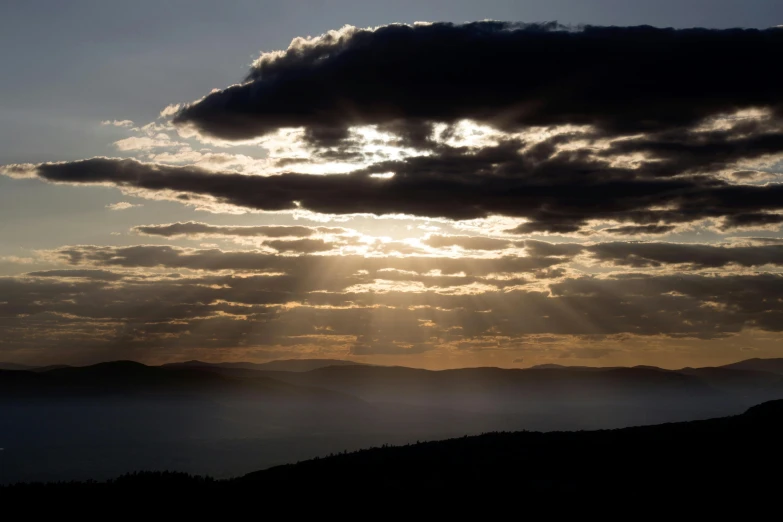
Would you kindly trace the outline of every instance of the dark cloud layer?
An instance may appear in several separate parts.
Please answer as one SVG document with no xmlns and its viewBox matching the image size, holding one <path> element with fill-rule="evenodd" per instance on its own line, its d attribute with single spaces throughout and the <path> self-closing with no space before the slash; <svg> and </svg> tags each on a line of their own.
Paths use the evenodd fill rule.
<svg viewBox="0 0 783 522">
<path fill-rule="evenodd" d="M 693 268 L 720 268 L 729 265 L 736 265 L 746 267 L 769 265 L 783 266 L 783 245 L 773 245 L 738 247 L 728 247 L 700 244 L 648 243 L 619 242 L 617 243 L 603 243 L 585 247 L 586 251 L 590 252 L 596 260 L 611 263 L 617 266 L 648 267 L 656 267 L 669 264 L 686 264 Z"/>
<path fill-rule="evenodd" d="M 687 265 L 689 269 L 701 269 L 722 268 L 732 265 L 743 267 L 758 267 L 766 265 L 783 266 L 783 244 L 767 244 L 759 246 L 728 246 L 701 244 L 652 242 L 612 242 L 584 245 L 576 243 L 554 244 L 540 241 L 528 240 L 525 244 L 527 252 L 534 257 L 561 259 L 564 263 L 583 253 L 589 254 L 591 261 L 610 264 L 619 267 L 641 268 L 646 267 L 661 267 L 667 265 Z"/>
<path fill-rule="evenodd" d="M 355 282 L 368 282 L 366 278 L 357 276 L 360 271 L 368 271 L 373 274 L 383 270 L 397 270 L 412 271 L 423 274 L 436 271 L 444 276 L 470 272 L 471 277 L 481 277 L 496 273 L 532 273 L 561 264 L 568 260 L 558 257 L 542 256 L 533 254 L 525 257 L 514 255 L 492 258 L 463 257 L 459 258 L 437 257 L 367 257 L 358 255 L 308 256 L 285 257 L 254 251 L 225 251 L 217 249 L 188 249 L 168 246 L 148 245 L 126 247 L 77 246 L 62 248 L 54 254 L 71 265 L 90 265 L 127 268 L 163 268 L 213 271 L 224 270 L 278 273 L 283 272 L 296 276 L 300 280 L 339 281 L 339 276 L 356 275 Z"/>
<path fill-rule="evenodd" d="M 307 239 L 285 240 L 277 240 L 267 241 L 262 243 L 280 252 L 311 253 L 328 251 L 333 249 L 335 246 L 322 239 Z"/>
<path fill-rule="evenodd" d="M 103 281 L 117 281 L 123 279 L 123 275 L 111 271 L 103 270 L 79 269 L 69 270 L 58 269 L 60 270 L 50 270 L 30 272 L 27 275 L 31 277 L 57 278 L 66 279 L 76 278 L 81 279 L 87 279 Z"/>
<path fill-rule="evenodd" d="M 709 218 L 754 215 L 753 225 L 764 219 L 766 212 L 783 209 L 783 184 L 733 185 L 712 177 L 688 176 L 657 178 L 640 176 L 634 169 L 613 168 L 584 158 L 582 153 L 560 153 L 543 162 L 533 162 L 521 155 L 507 151 L 485 150 L 477 154 L 455 153 L 433 158 L 420 157 L 390 164 L 383 163 L 351 174 L 319 176 L 293 173 L 271 176 L 251 176 L 207 171 L 196 167 L 178 167 L 142 163 L 132 160 L 97 158 L 67 163 L 47 163 L 34 167 L 38 176 L 49 181 L 71 183 L 109 183 L 124 187 L 213 197 L 220 202 L 252 209 L 271 211 L 305 209 L 327 214 L 409 214 L 419 216 L 464 219 L 501 215 L 532 219 L 515 230 L 519 233 L 576 231 L 593 218 L 646 225 L 688 222 Z M 391 170 L 397 173 L 390 179 L 374 178 L 371 174 Z M 779 218 L 774 215 L 767 224 Z"/>
<path fill-rule="evenodd" d="M 555 24 L 532 25 L 479 21 L 471 24 L 391 25 L 372 30 L 348 29 L 311 40 L 297 39 L 287 51 L 262 55 L 245 83 L 215 92 L 179 111 L 174 121 L 226 139 L 243 139 L 290 127 L 304 128 L 304 139 L 311 147 L 311 161 L 366 159 L 348 173 L 320 176 L 291 172 L 265 177 L 100 157 L 76 162 L 4 167 L 9 175 L 35 174 L 52 182 L 100 183 L 158 193 L 187 203 L 208 200 L 260 211 L 308 210 L 326 214 L 399 214 L 459 220 L 501 215 L 528 220 L 514 229 L 518 234 L 585 232 L 589 225 L 614 223 L 606 233 L 631 235 L 668 233 L 678 225 L 713 218 L 723 230 L 783 225 L 783 183 L 741 184 L 755 179 L 753 162 L 764 161 L 783 152 L 783 73 L 776 65 L 783 56 L 783 29 L 754 30 L 660 29 L 649 27 L 601 27 L 565 28 Z M 399 143 L 425 153 L 394 156 L 366 153 L 364 140 L 349 132 L 350 126 L 372 124 L 399 137 Z M 277 233 L 272 229 L 233 227 L 230 231 L 203 224 L 187 223 L 137 229 L 148 234 L 256 235 Z M 500 131 L 518 131 L 478 145 L 448 145 L 456 123 L 467 119 L 485 123 Z M 439 139 L 433 134 L 433 123 L 446 124 Z M 543 135 L 529 132 L 531 125 L 548 127 Z M 288 159 L 274 158 L 280 166 Z"/>
<path fill-rule="evenodd" d="M 355 282 L 369 282 L 365 278 L 356 276 L 361 270 L 379 277 L 384 270 L 399 270 L 423 274 L 435 271 L 443 275 L 467 274 L 476 277 L 507 273 L 515 274 L 536 273 L 571 262 L 579 254 L 588 254 L 593 262 L 607 263 L 619 267 L 658 267 L 666 265 L 686 265 L 695 269 L 721 268 L 726 266 L 757 267 L 765 265 L 783 266 L 783 245 L 737 246 L 652 242 L 614 242 L 585 245 L 574 243 L 555 244 L 540 241 L 524 240 L 526 256 L 509 255 L 493 258 L 465 257 L 458 258 L 413 256 L 407 257 L 366 257 L 359 255 L 341 255 L 284 257 L 255 251 L 225 251 L 217 249 L 188 249 L 168 246 L 146 245 L 127 247 L 74 246 L 61 249 L 55 255 L 73 265 L 83 264 L 106 267 L 187 269 L 212 271 L 221 270 L 233 270 L 276 273 L 283 272 L 302 279 L 313 279 L 313 275 L 330 274 L 336 283 L 342 275 L 356 277 Z M 320 252 L 318 240 L 281 241 L 270 245 L 280 250 L 308 252 L 308 244 L 300 241 L 316 241 L 313 252 Z M 59 271 L 60 277 L 74 277 L 70 273 L 85 274 L 96 273 L 96 277 L 109 277 L 100 271 Z M 395 279 L 394 272 L 386 272 L 383 277 Z M 452 236 L 463 242 L 470 236 Z M 400 280 L 413 280 L 407 275 Z M 476 281 L 462 277 L 460 281 Z M 331 248 L 324 243 L 324 250 Z"/>
<path fill-rule="evenodd" d="M 330 234 L 343 234 L 348 230 L 337 227 L 318 227 L 273 225 L 255 226 L 219 226 L 196 222 L 179 222 L 168 224 L 135 226 L 133 230 L 142 234 L 169 237 L 187 237 L 191 236 L 198 237 L 219 237 L 224 236 L 247 237 L 267 237 L 271 238 L 294 237 L 308 237 L 319 233 Z"/>
<path fill-rule="evenodd" d="M 726 230 L 739 228 L 758 227 L 762 227 L 772 225 L 778 225 L 783 223 L 783 215 L 779 214 L 772 214 L 755 212 L 728 215 L 720 227 Z"/>
<path fill-rule="evenodd" d="M 479 22 L 467 24 L 395 25 L 330 34 L 309 42 L 294 42 L 287 52 L 262 56 L 244 83 L 211 94 L 179 111 L 174 122 L 193 125 L 203 132 L 226 139 L 247 139 L 287 127 L 306 127 L 312 140 L 333 144 L 346 136 L 344 129 L 357 124 L 392 124 L 396 122 L 446 122 L 472 118 L 506 130 L 530 125 L 587 124 L 613 135 L 686 127 L 714 115 L 743 108 L 768 106 L 779 112 L 783 75 L 775 65 L 783 60 L 783 29 L 756 30 L 660 29 L 649 27 L 586 27 L 574 30 L 554 24 L 520 24 L 500 22 Z"/>
</svg>

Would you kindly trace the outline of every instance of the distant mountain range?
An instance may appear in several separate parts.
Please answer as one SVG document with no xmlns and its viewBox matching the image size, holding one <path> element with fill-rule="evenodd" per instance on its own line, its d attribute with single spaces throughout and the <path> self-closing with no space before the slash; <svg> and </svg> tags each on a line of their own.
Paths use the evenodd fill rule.
<svg viewBox="0 0 783 522">
<path fill-rule="evenodd" d="M 544 403 L 548 409 L 555 402 L 578 402 L 586 406 L 592 401 L 633 400 L 663 400 L 669 397 L 707 397 L 717 393 L 697 378 L 675 372 L 624 368 L 590 372 L 564 369 L 556 372 L 532 369 L 471 368 L 451 370 L 432 371 L 399 367 L 382 367 L 333 366 L 300 373 L 280 373 L 260 372 L 266 376 L 293 384 L 328 389 L 354 395 L 370 402 L 401 403 L 443 407 L 470 411 L 501 412 L 517 412 L 531 409 L 538 410 Z"/>
<path fill-rule="evenodd" d="M 33 371 L 38 372 L 47 371 L 53 369 L 68 367 L 67 365 L 56 365 L 38 366 L 34 366 L 11 363 L 6 363 L 0 362 L 0 370 L 27 371 Z"/>
<path fill-rule="evenodd" d="M 0 362 L 0 370 L 14 370 L 18 371 L 23 370 L 31 370 L 37 367 L 33 366 L 19 364 Z"/>
<path fill-rule="evenodd" d="M 376 366 L 351 360 L 310 358 L 308 359 L 285 359 L 275 360 L 263 363 L 241 362 L 209 362 L 194 360 L 164 364 L 163 367 L 209 367 L 275 371 L 298 372 L 305 372 L 331 366 Z M 719 368 L 768 372 L 783 375 L 783 358 L 754 358 L 716 367 Z M 558 365 L 550 363 L 532 366 L 526 369 L 537 369 L 600 371 L 625 368 L 621 366 L 603 367 Z M 39 366 L 4 362 L 0 362 L 0 370 L 35 371 L 45 371 L 67 367 L 69 365 L 55 365 Z M 680 372 L 684 370 L 693 370 L 689 367 L 679 370 L 670 370 L 648 365 L 638 365 L 629 368 Z"/>
<path fill-rule="evenodd" d="M 276 360 L 264 363 L 234 362 L 212 363 L 194 360 L 184 362 L 163 364 L 164 367 L 211 367 L 277 371 L 300 372 L 305 372 L 324 367 L 333 366 L 368 366 L 365 364 L 352 361 L 333 359 L 287 359 L 285 360 Z"/>
<path fill-rule="evenodd" d="M 589 429 L 692 419 L 738 412 L 753 404 L 783 397 L 783 376 L 774 372 L 732 369 L 725 367 L 670 370 L 647 366 L 606 368 L 551 366 L 520 369 L 479 368 L 433 371 L 402 367 L 346 365 L 326 366 L 303 372 L 257 370 L 249 371 L 208 364 L 203 369 L 237 377 L 262 376 L 295 385 L 335 391 L 354 396 L 374 404 L 395 404 L 497 415 L 511 415 L 518 419 L 523 417 L 532 429 Z"/>
<path fill-rule="evenodd" d="M 0 402 L 4 403 L 21 398 L 131 398 L 138 400 L 154 397 L 170 400 L 252 401 L 256 406 L 297 402 L 309 405 L 325 401 L 350 402 L 355 409 L 359 403 L 410 408 L 422 408 L 515 419 L 534 429 L 592 429 L 693 419 L 739 412 L 750 405 L 783 397 L 783 359 L 752 359 L 721 367 L 668 370 L 649 366 L 596 368 L 549 365 L 523 369 L 506 369 L 487 367 L 435 371 L 402 367 L 364 365 L 350 361 L 327 359 L 297 359 L 261 363 L 214 363 L 191 361 L 154 367 L 130 361 L 121 361 L 84 367 L 53 367 L 22 370 L 0 370 Z"/>
<path fill-rule="evenodd" d="M 325 390 L 315 390 L 269 378 L 259 374 L 250 379 L 238 379 L 198 366 L 154 367 L 131 361 L 117 361 L 82 367 L 57 367 L 43 371 L 16 371 L 0 370 L 0 400 L 27 398 L 100 398 L 125 397 L 141 398 L 146 397 L 187 399 L 207 397 L 213 399 L 223 396 L 256 400 L 282 399 L 315 402 L 325 398 L 347 400 L 348 396 Z"/>
<path fill-rule="evenodd" d="M 783 358 L 753 358 L 737 362 L 716 367 L 707 367 L 710 368 L 718 368 L 756 371 L 773 373 L 783 375 Z M 561 369 L 593 371 L 622 368 L 617 366 L 608 367 L 572 366 L 553 364 L 532 365 L 531 369 Z M 663 371 L 674 371 L 693 370 L 693 368 L 688 367 L 678 370 L 668 370 L 653 366 L 642 365 L 632 367 L 639 369 L 655 369 Z"/>
</svg>

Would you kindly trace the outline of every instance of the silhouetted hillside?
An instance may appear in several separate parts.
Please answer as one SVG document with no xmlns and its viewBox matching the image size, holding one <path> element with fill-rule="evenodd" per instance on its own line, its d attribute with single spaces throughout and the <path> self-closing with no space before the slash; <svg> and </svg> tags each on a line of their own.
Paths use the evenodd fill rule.
<svg viewBox="0 0 783 522">
<path fill-rule="evenodd" d="M 533 432 L 495 433 L 403 447 L 378 448 L 275 468 L 247 475 L 237 482 L 262 488 L 311 487 L 333 481 L 350 490 L 360 489 L 368 484 L 385 492 L 426 489 L 503 488 L 511 484 L 524 490 L 553 489 L 560 493 L 592 491 L 633 492 L 642 485 L 652 485 L 664 480 L 666 489 L 684 486 L 696 491 L 711 487 L 744 490 L 752 485 L 760 487 L 777 485 L 777 479 L 759 474 L 760 468 L 777 469 L 783 462 L 783 454 L 779 450 L 779 442 L 783 432 L 783 401 L 773 401 L 754 407 L 739 416 L 681 423 L 600 431 L 537 433 Z"/>
<path fill-rule="evenodd" d="M 397 446 L 379 447 L 271 468 L 231 480 L 219 481 L 173 473 L 144 473 L 128 475 L 105 483 L 33 484 L 14 486 L 1 491 L 17 495 L 32 494 L 41 500 L 58 495 L 130 494 L 143 498 L 153 494 L 170 501 L 199 493 L 199 504 L 271 494 L 362 494 L 357 499 L 377 498 L 396 499 L 409 505 L 412 497 L 433 505 L 446 500 L 434 493 L 452 494 L 519 494 L 532 503 L 542 499 L 531 494 L 556 496 L 561 502 L 582 498 L 593 500 L 609 496 L 617 502 L 643 498 L 655 504 L 681 498 L 693 502 L 706 495 L 705 501 L 717 494 L 729 494 L 731 498 L 762 499 L 778 491 L 779 483 L 775 472 L 783 462 L 778 442 L 783 434 L 783 400 L 752 407 L 742 415 L 700 421 L 588 432 L 531 432 L 497 433 Z M 702 509 L 715 505 L 708 502 Z"/>
</svg>

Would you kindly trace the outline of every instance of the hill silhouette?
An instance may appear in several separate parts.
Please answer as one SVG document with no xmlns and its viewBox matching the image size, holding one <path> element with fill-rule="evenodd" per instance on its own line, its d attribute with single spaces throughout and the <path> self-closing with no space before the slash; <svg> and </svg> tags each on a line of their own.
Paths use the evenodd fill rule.
<svg viewBox="0 0 783 522">
<path fill-rule="evenodd" d="M 744 489 L 751 485 L 763 487 L 765 478 L 756 473 L 760 463 L 773 469 L 783 463 L 783 456 L 778 450 L 780 437 L 783 433 L 783 401 L 779 400 L 752 407 L 742 415 L 715 419 L 611 430 L 539 433 L 534 432 L 494 433 L 402 447 L 378 448 L 274 468 L 247 475 L 237 482 L 263 487 L 314 486 L 334 479 L 348 489 L 361 488 L 364 482 L 387 491 L 411 488 L 461 489 L 468 485 L 492 488 L 507 486 L 510 479 L 519 487 L 538 489 L 556 489 L 559 493 L 582 492 L 586 489 L 624 491 L 655 483 L 665 477 L 668 487 L 680 485 L 695 489 L 708 487 Z M 685 474 L 672 473 L 678 464 L 688 462 Z M 591 478 L 600 469 L 601 484 L 591 484 Z"/>
<path fill-rule="evenodd" d="M 183 397 L 226 394 L 256 398 L 294 398 L 316 401 L 326 398 L 348 399 L 343 395 L 325 390 L 315 390 L 258 375 L 251 379 L 239 379 L 198 368 L 165 368 L 149 366 L 133 361 L 115 361 L 82 367 L 57 367 L 44 372 L 16 371 L 0 371 L 0 391 L 4 399 L 38 397 L 105 396 L 163 395 Z"/>
<path fill-rule="evenodd" d="M 367 366 L 363 363 L 337 359 L 283 359 L 262 363 L 236 362 L 229 362 L 213 363 L 195 360 L 173 363 L 169 363 L 162 365 L 165 367 L 195 367 L 208 368 L 210 367 L 219 368 L 255 370 L 284 371 L 291 372 L 303 372 L 325 367 L 330 366 Z"/>
<path fill-rule="evenodd" d="M 35 366 L 5 362 L 0 362 L 0 370 L 32 370 L 36 368 Z"/>
<path fill-rule="evenodd" d="M 68 365 L 56 365 L 36 366 L 4 362 L 0 362 L 0 370 L 28 371 L 41 372 L 45 372 L 53 369 L 57 369 L 61 368 L 68 367 Z"/>
<path fill-rule="evenodd" d="M 771 358 L 765 359 L 757 358 L 753 358 L 722 366 L 722 368 L 738 370 L 761 371 L 774 373 L 783 375 L 783 358 Z"/>
</svg>

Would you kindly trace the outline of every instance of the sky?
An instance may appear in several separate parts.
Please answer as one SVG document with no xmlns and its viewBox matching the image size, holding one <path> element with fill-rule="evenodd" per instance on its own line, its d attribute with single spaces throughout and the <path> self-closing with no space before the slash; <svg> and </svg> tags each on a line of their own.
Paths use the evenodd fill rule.
<svg viewBox="0 0 783 522">
<path fill-rule="evenodd" d="M 128 358 L 154 364 L 180 360 L 257 361 L 286 358 L 325 357 L 438 369 L 471 366 L 525 367 L 547 363 L 595 366 L 650 364 L 673 368 L 715 365 L 752 357 L 782 357 L 783 234 L 783 71 L 783 3 L 772 1 L 675 1 L 380 2 L 32 1 L 0 6 L 0 62 L 8 72 L 0 84 L 0 317 L 0 361 L 35 364 L 81 364 Z"/>
</svg>

